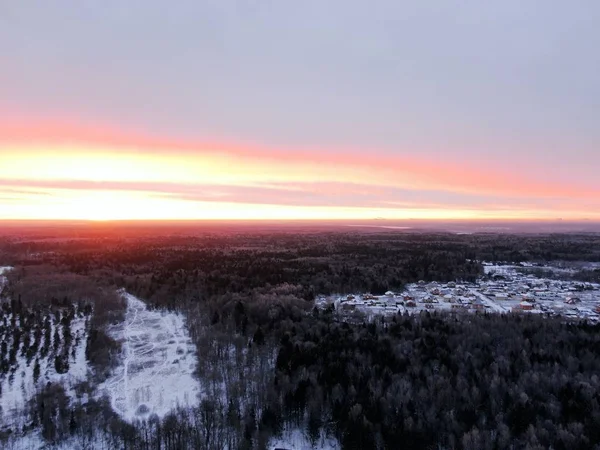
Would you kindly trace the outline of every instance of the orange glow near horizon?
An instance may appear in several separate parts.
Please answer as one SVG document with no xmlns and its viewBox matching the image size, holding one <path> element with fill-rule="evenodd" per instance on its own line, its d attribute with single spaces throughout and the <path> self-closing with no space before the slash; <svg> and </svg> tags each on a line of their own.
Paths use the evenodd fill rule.
<svg viewBox="0 0 600 450">
<path fill-rule="evenodd" d="M 501 210 L 489 211 L 462 209 L 426 209 L 417 207 L 397 209 L 380 208 L 293 206 L 280 205 L 197 201 L 192 203 L 184 200 L 159 198 L 143 193 L 127 191 L 106 191 L 98 190 L 79 192 L 50 190 L 45 193 L 51 196 L 51 200 L 45 199 L 41 201 L 23 199 L 16 205 L 8 205 L 3 215 L 3 219 L 12 220 L 78 220 L 101 221 L 120 220 L 354 220 L 362 220 L 380 217 L 393 220 L 421 219 L 428 220 L 529 219 L 542 219 L 544 217 L 524 211 Z"/>
<path fill-rule="evenodd" d="M 272 150 L 213 145 L 170 143 L 166 141 L 110 135 L 103 140 L 102 133 L 64 137 L 64 131 L 33 130 L 28 139 L 25 129 L 9 132 L 0 128 L 0 219 L 133 220 L 192 220 L 213 219 L 236 220 L 289 220 L 370 219 L 378 217 L 389 219 L 552 219 L 560 217 L 566 220 L 600 219 L 599 192 L 576 186 L 559 186 L 500 171 L 491 171 L 464 164 L 452 166 L 432 163 L 415 158 L 402 160 L 367 152 L 361 156 L 354 152 L 347 155 L 289 150 L 277 152 Z M 388 198 L 390 189 L 441 192 L 439 201 L 422 201 Z M 448 201 L 445 194 L 456 196 L 490 196 L 490 200 L 476 205 L 464 204 L 459 200 Z M 312 204 L 305 199 L 316 197 L 325 193 L 334 200 L 332 205 Z M 352 197 L 369 190 L 370 196 L 354 206 Z M 184 192 L 170 192 L 168 187 L 174 184 Z M 247 196 L 245 190 L 256 189 L 254 196 Z M 336 195 L 346 201 L 335 204 Z M 531 198 L 531 202 L 519 203 L 525 198 Z"/>
</svg>

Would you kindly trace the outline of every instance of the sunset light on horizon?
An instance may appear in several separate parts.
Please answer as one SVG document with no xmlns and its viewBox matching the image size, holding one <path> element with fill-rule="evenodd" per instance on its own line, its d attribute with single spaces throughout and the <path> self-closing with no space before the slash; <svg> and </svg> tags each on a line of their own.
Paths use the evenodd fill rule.
<svg viewBox="0 0 600 450">
<path fill-rule="evenodd" d="M 235 2 L 181 3 L 164 16 L 159 2 L 139 3 L 140 8 L 109 2 L 102 8 L 91 2 L 53 7 L 26 2 L 5 7 L 9 20 L 0 27 L 0 48 L 4 57 L 0 88 L 0 220 L 332 220 L 373 219 L 478 220 L 482 219 L 600 221 L 600 135 L 596 125 L 599 93 L 594 75 L 600 68 L 593 46 L 598 7 L 592 12 L 572 7 L 550 14 L 514 0 L 489 8 L 473 5 L 461 13 L 444 1 L 437 7 L 386 2 L 366 11 L 360 2 L 332 2 L 326 15 L 318 4 L 241 7 Z M 422 33 L 416 23 L 424 21 L 432 26 L 432 37 L 411 38 Z M 346 38 L 352 32 L 362 36 L 356 49 Z M 578 40 L 567 37 L 577 28 Z M 466 37 L 479 34 L 479 42 Z"/>
<path fill-rule="evenodd" d="M 447 166 L 443 168 L 414 158 L 371 158 L 363 164 L 344 155 L 330 156 L 304 152 L 292 153 L 277 159 L 277 152 L 266 150 L 253 153 L 242 148 L 218 148 L 189 147 L 182 151 L 162 144 L 145 153 L 143 146 L 72 139 L 68 135 L 61 139 L 40 137 L 35 141 L 4 139 L 0 144 L 2 163 L 0 167 L 1 219 L 84 220 L 199 220 L 206 219 L 243 220 L 412 219 L 554 219 L 560 207 L 560 217 L 566 220 L 600 219 L 599 192 L 586 190 L 584 186 L 570 185 L 561 192 L 560 187 L 527 177 L 518 180 L 512 173 L 492 172 L 486 178 L 473 168 Z M 511 183 L 505 186 L 501 179 L 511 179 Z"/>
</svg>

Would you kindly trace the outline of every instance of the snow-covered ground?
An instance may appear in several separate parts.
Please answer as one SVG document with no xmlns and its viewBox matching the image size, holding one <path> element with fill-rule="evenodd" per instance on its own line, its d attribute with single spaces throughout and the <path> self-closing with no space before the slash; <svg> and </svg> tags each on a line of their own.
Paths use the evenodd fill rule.
<svg viewBox="0 0 600 450">
<path fill-rule="evenodd" d="M 491 263 L 487 263 L 483 262 L 483 267 L 485 275 L 489 275 L 491 274 L 495 275 L 508 276 L 512 276 L 516 274 L 516 267 L 518 266 L 512 265 L 496 265 Z"/>
<path fill-rule="evenodd" d="M 97 450 L 109 450 L 114 449 L 109 433 L 96 429 L 93 435 L 79 435 L 67 437 L 64 441 L 58 444 L 48 444 L 43 438 L 37 429 L 25 435 L 16 434 L 9 437 L 6 441 L 2 442 L 1 450 Z"/>
<path fill-rule="evenodd" d="M 511 311 L 508 309 L 491 300 L 491 299 L 472 288 L 468 290 L 470 291 L 474 296 L 478 298 L 492 311 L 498 313 L 506 313 Z"/>
<path fill-rule="evenodd" d="M 54 355 L 62 352 L 62 343 L 60 348 L 51 351 L 47 357 L 36 357 L 28 359 L 21 351 L 23 344 L 21 340 L 15 363 L 7 375 L 0 375 L 0 429 L 4 426 L 18 426 L 23 425 L 25 417 L 27 403 L 36 392 L 37 388 L 50 382 L 62 384 L 69 395 L 74 396 L 73 388 L 80 382 L 86 380 L 88 372 L 88 367 L 85 355 L 87 342 L 86 317 L 82 315 L 74 318 L 71 324 L 72 343 L 70 347 L 68 360 L 69 368 L 67 372 L 62 374 L 57 373 L 54 363 Z M 40 362 L 40 371 L 38 380 L 34 380 L 34 368 L 36 359 Z M 58 327 L 62 332 L 62 325 L 52 322 L 52 331 Z M 10 348 L 12 340 L 5 335 Z M 53 331 L 50 336 L 54 335 Z"/>
<path fill-rule="evenodd" d="M 284 430 L 280 436 L 272 439 L 268 446 L 270 450 L 280 449 L 293 450 L 339 450 L 342 448 L 335 437 L 327 436 L 322 430 L 319 437 L 313 445 L 307 433 L 299 429 L 295 428 L 290 430 Z"/>
<path fill-rule="evenodd" d="M 6 279 L 3 275 L 7 272 L 12 269 L 12 267 L 6 266 L 0 266 L 0 291 L 1 291 L 6 281 Z"/>
<path fill-rule="evenodd" d="M 200 393 L 199 381 L 193 375 L 197 365 L 196 349 L 188 335 L 183 315 L 175 313 L 155 310 L 149 310 L 144 302 L 129 294 L 124 293 L 128 305 L 124 323 L 114 327 L 109 332 L 113 338 L 122 342 L 123 348 L 123 361 L 110 378 L 99 387 L 99 394 L 107 394 L 110 398 L 113 409 L 126 420 L 131 422 L 137 419 L 144 419 L 153 414 L 162 417 L 175 408 L 198 405 Z"/>
</svg>

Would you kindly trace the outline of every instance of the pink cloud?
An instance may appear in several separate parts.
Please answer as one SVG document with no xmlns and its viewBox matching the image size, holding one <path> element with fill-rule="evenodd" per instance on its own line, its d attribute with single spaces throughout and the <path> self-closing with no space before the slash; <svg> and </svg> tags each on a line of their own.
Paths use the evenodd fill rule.
<svg viewBox="0 0 600 450">
<path fill-rule="evenodd" d="M 277 164 L 285 168 L 300 164 L 321 168 L 330 168 L 334 182 L 336 172 L 351 171 L 363 174 L 364 180 L 358 180 L 358 186 L 334 184 L 329 186 L 330 192 L 337 189 L 340 195 L 349 195 L 350 191 L 359 194 L 364 191 L 364 185 L 400 186 L 417 190 L 442 191 L 474 195 L 529 199 L 545 199 L 568 206 L 568 201 L 588 201 L 593 205 L 600 194 L 598 186 L 591 187 L 582 182 L 565 184 L 543 179 L 543 170 L 536 174 L 523 173 L 516 161 L 514 169 L 491 167 L 484 164 L 467 161 L 433 161 L 419 156 L 418 150 L 411 152 L 412 156 L 395 156 L 372 149 L 335 149 L 271 148 L 225 141 L 219 142 L 195 141 L 157 136 L 147 133 L 132 132 L 113 127 L 81 125 L 66 121 L 44 122 L 4 122 L 0 126 L 0 153 L 3 143 L 24 146 L 31 144 L 55 144 L 76 143 L 85 149 L 85 144 L 100 146 L 117 155 L 124 151 L 145 155 L 150 154 L 168 157 L 172 155 L 183 155 L 191 158 L 202 155 L 227 155 L 240 160 L 240 165 L 250 161 L 266 167 Z"/>
</svg>

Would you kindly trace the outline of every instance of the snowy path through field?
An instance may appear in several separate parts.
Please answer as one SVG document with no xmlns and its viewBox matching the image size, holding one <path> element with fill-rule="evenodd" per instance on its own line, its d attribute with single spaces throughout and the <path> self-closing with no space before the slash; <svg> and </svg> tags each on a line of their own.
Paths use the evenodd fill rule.
<svg viewBox="0 0 600 450">
<path fill-rule="evenodd" d="M 191 341 L 187 333 L 183 316 L 175 313 L 155 310 L 148 310 L 146 304 L 130 294 L 124 294 L 128 304 L 124 323 L 109 330 L 112 337 L 122 342 L 123 363 L 106 382 L 100 386 L 100 392 L 109 395 L 113 409 L 128 421 L 147 418 L 154 413 L 161 417 L 179 406 L 192 406 L 197 404 L 200 391 L 199 384 L 193 375 L 198 361 Z"/>
</svg>

